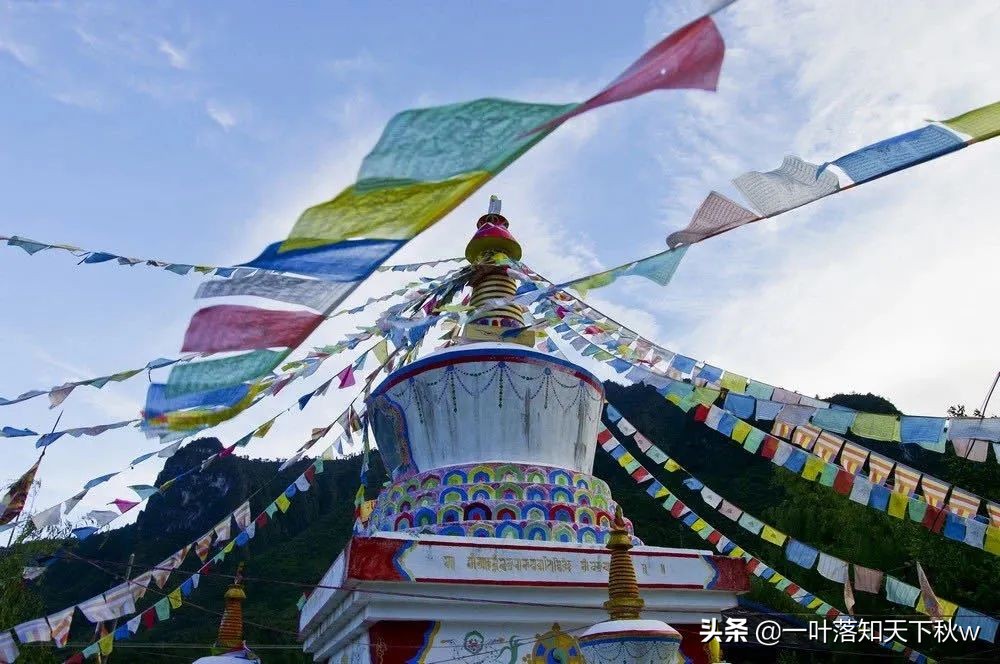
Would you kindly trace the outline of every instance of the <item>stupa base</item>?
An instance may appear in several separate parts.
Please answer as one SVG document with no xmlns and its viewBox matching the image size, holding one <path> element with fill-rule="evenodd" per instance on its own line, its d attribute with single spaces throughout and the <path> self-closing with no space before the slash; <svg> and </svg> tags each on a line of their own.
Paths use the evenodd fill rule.
<svg viewBox="0 0 1000 664">
<path fill-rule="evenodd" d="M 547 631 L 555 621 L 568 633 L 577 635 L 590 626 L 607 619 L 603 605 L 607 598 L 609 550 L 599 545 L 388 533 L 377 536 L 352 538 L 303 607 L 299 624 L 304 650 L 317 661 L 338 664 L 429 664 L 446 661 L 468 664 L 520 664 L 523 656 L 530 653 L 536 636 Z M 723 610 L 735 606 L 737 595 L 750 589 L 743 562 L 704 551 L 637 546 L 631 552 L 645 606 L 643 617 L 667 622 L 683 635 L 681 650 L 691 663 L 709 661 L 698 634 L 702 619 L 718 618 Z"/>
</svg>

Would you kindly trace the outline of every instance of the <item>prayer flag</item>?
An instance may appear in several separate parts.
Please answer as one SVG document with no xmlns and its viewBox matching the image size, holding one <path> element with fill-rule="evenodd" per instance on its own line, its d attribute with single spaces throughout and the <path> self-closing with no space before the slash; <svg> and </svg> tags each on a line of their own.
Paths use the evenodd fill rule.
<svg viewBox="0 0 1000 664">
<path fill-rule="evenodd" d="M 119 512 L 123 514 L 133 508 L 139 504 L 139 502 L 119 498 L 112 501 L 108 504 L 114 504 L 119 511 Z"/>
<path fill-rule="evenodd" d="M 942 507 L 950 485 L 947 483 L 924 474 L 921 478 L 921 488 L 922 494 L 927 504 L 936 508 Z"/>
<path fill-rule="evenodd" d="M 39 618 L 14 626 L 13 631 L 15 632 L 20 643 L 25 644 L 39 642 L 50 641 L 52 637 L 49 625 L 45 618 Z"/>
<path fill-rule="evenodd" d="M 989 139 L 1000 135 L 1000 102 L 993 103 L 943 121 L 943 124 L 970 137 L 970 143 Z"/>
<path fill-rule="evenodd" d="M 982 500 L 976 495 L 957 487 L 953 487 L 948 502 L 948 509 L 958 515 L 967 518 L 975 516 L 978 512 Z"/>
<path fill-rule="evenodd" d="M 751 171 L 734 179 L 733 183 L 763 217 L 770 217 L 806 204 L 836 192 L 839 188 L 839 180 L 832 172 L 807 162 L 796 156 L 786 156 L 781 166 L 775 170 L 764 172 Z"/>
<path fill-rule="evenodd" d="M 853 475 L 860 470 L 869 454 L 868 450 L 850 442 L 845 442 L 841 451 L 839 463 L 845 470 Z"/>
<path fill-rule="evenodd" d="M 894 470 L 894 478 L 893 491 L 910 497 L 915 491 L 921 476 L 921 473 L 913 469 L 897 463 Z"/>
<path fill-rule="evenodd" d="M 46 619 L 50 628 L 52 639 L 58 648 L 65 647 L 68 640 L 73 617 L 76 607 L 71 605 L 70 607 L 59 612 L 47 616 Z"/>
<path fill-rule="evenodd" d="M 39 465 L 41 461 L 41 456 L 37 461 L 19 478 L 11 485 L 0 501 L 3 511 L 0 515 L 0 525 L 6 524 L 15 520 L 22 511 Z"/>
<path fill-rule="evenodd" d="M 845 583 L 847 579 L 847 563 L 840 559 L 821 552 L 819 554 L 819 562 L 817 566 L 817 570 L 821 575 L 830 580 L 839 583 Z"/>
<path fill-rule="evenodd" d="M 893 459 L 872 452 L 869 456 L 869 478 L 873 484 L 884 484 L 888 478 L 895 463 Z"/>
<path fill-rule="evenodd" d="M 356 382 L 352 365 L 348 365 L 346 368 L 339 372 L 336 377 L 339 379 L 338 389 L 342 389 L 355 385 Z"/>
<path fill-rule="evenodd" d="M 846 173 L 856 184 L 872 180 L 935 158 L 964 147 L 964 142 L 951 131 L 935 125 L 929 125 L 919 129 L 896 136 L 865 147 L 836 159 L 832 163 Z"/>
<path fill-rule="evenodd" d="M 598 107 L 632 98 L 657 89 L 699 89 L 714 91 L 718 81 L 725 49 L 723 38 L 711 17 L 703 16 L 672 33 L 656 44 L 598 94 L 540 127 L 547 129 L 558 125 L 570 118 Z"/>
<path fill-rule="evenodd" d="M 680 245 L 690 245 L 734 229 L 758 219 L 757 215 L 717 192 L 712 190 L 696 211 L 686 228 L 670 234 L 666 240 L 669 247 L 674 248 Z M 771 398 L 769 394 L 762 398 Z"/>
<path fill-rule="evenodd" d="M 921 599 L 927 609 L 927 613 L 932 617 L 938 619 L 942 618 L 942 612 L 940 603 L 933 590 L 919 561 L 917 561 L 916 565 L 921 593 Z"/>
</svg>

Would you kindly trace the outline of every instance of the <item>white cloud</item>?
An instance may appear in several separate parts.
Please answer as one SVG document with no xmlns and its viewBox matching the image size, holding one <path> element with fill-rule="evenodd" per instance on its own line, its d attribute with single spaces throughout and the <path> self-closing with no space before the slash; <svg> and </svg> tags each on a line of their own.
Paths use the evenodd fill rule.
<svg viewBox="0 0 1000 664">
<path fill-rule="evenodd" d="M 1000 283 L 992 262 L 1000 243 L 992 218 L 990 170 L 999 146 L 985 143 L 819 202 L 806 208 L 702 243 L 691 251 L 671 289 L 699 306 L 680 313 L 685 322 L 678 350 L 749 375 L 810 394 L 849 390 L 881 392 L 907 412 L 941 414 L 950 403 L 978 404 L 1000 363 L 988 332 L 1000 319 L 985 303 Z M 944 118 L 995 100 L 983 86 L 1000 54 L 1000 44 L 988 37 L 1000 30 L 1000 15 L 991 2 L 966 3 L 944 10 L 934 2 L 908 3 L 904 13 L 892 2 L 845 2 L 833 17 L 820 2 L 763 1 L 736 4 L 719 17 L 728 48 L 719 94 L 687 98 L 681 113 L 690 119 L 664 130 L 664 166 L 674 187 L 665 206 L 665 230 L 681 227 L 704 195 L 747 169 L 773 169 L 787 152 L 818 161 L 828 160 L 871 142 L 921 126 L 925 118 Z"/>
<path fill-rule="evenodd" d="M 32 70 L 37 64 L 37 52 L 30 46 L 4 37 L 0 37 L 0 54 L 5 54 L 24 67 Z"/>
<path fill-rule="evenodd" d="M 228 131 L 237 125 L 239 121 L 235 110 L 222 104 L 222 103 L 215 100 L 208 100 L 205 105 L 205 109 L 210 118 L 225 131 Z"/>
<path fill-rule="evenodd" d="M 165 55 L 170 66 L 176 69 L 184 70 L 190 68 L 190 57 L 187 52 L 175 44 L 164 38 L 159 38 L 157 41 L 157 48 L 159 52 Z"/>
</svg>

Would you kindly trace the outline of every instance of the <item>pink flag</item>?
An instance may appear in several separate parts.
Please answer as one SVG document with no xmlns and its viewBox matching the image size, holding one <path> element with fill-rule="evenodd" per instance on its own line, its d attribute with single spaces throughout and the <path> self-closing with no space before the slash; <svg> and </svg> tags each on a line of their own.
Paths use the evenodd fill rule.
<svg viewBox="0 0 1000 664">
<path fill-rule="evenodd" d="M 349 365 L 336 376 L 339 380 L 338 388 L 342 389 L 356 384 L 355 377 L 352 365 Z"/>
<path fill-rule="evenodd" d="M 133 508 L 140 503 L 136 501 L 131 501 L 124 499 L 119 499 L 112 501 L 108 504 L 114 504 L 119 510 L 123 514 Z"/>
<path fill-rule="evenodd" d="M 670 34 L 650 49 L 599 93 L 566 113 L 542 125 L 538 130 L 552 128 L 572 117 L 601 106 L 629 99 L 657 89 L 699 89 L 712 91 L 716 89 L 725 50 L 724 39 L 710 16 L 703 16 Z"/>
<path fill-rule="evenodd" d="M 217 305 L 201 309 L 192 317 L 185 336 L 182 352 L 216 352 L 261 349 L 273 347 L 296 347 L 325 319 L 322 315 L 304 311 L 267 310 L 243 305 Z"/>
</svg>

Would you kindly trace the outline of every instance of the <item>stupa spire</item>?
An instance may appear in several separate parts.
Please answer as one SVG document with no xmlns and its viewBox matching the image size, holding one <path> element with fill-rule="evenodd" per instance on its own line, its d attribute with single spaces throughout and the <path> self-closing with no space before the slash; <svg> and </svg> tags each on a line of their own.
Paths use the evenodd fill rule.
<svg viewBox="0 0 1000 664">
<path fill-rule="evenodd" d="M 243 626 L 242 603 L 247 598 L 243 586 L 244 563 L 240 562 L 233 584 L 229 586 L 224 596 L 225 600 L 225 607 L 219 627 L 216 644 L 220 649 L 229 650 L 243 647 Z"/>
<path fill-rule="evenodd" d="M 509 231 L 509 222 L 501 213 L 502 202 L 498 196 L 492 195 L 489 202 L 488 211 L 478 219 L 476 233 L 466 246 L 465 258 L 476 268 L 470 280 L 473 290 L 469 304 L 477 310 L 484 309 L 469 322 L 462 335 L 466 341 L 506 341 L 532 346 L 535 340 L 532 331 L 522 331 L 504 336 L 504 333 L 524 326 L 524 310 L 520 305 L 509 303 L 490 306 L 490 301 L 514 298 L 517 287 L 514 278 L 510 276 L 502 260 L 505 257 L 518 261 L 521 257 L 521 246 Z"/>
<path fill-rule="evenodd" d="M 611 553 L 609 576 L 608 601 L 604 602 L 604 607 L 608 612 L 611 620 L 639 620 L 645 604 L 639 593 L 636 575 L 629 551 L 632 547 L 632 538 L 626 527 L 621 507 L 617 506 L 615 516 L 607 545 Z"/>
</svg>

